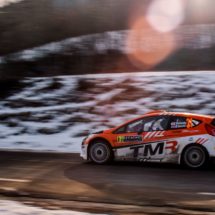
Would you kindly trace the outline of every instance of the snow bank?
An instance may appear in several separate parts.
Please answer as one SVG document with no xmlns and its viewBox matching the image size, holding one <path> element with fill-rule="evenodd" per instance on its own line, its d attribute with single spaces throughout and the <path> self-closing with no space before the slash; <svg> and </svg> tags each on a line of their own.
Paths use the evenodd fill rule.
<svg viewBox="0 0 215 215">
<path fill-rule="evenodd" d="M 75 152 L 80 152 L 81 148 L 81 143 L 85 136 L 96 131 L 115 127 L 127 121 L 145 114 L 146 112 L 154 110 L 187 111 L 191 112 L 211 115 L 215 115 L 215 77 L 213 72 L 209 73 L 188 73 L 148 73 L 118 74 L 75 76 L 48 78 L 29 78 L 22 81 L 26 83 L 25 88 L 0 102 L 0 149 L 8 149 L 46 151 Z"/>
<path fill-rule="evenodd" d="M 156 39 L 151 37 L 150 31 L 149 29 L 145 29 L 137 32 L 135 31 L 129 30 L 113 31 L 102 33 L 87 35 L 71 38 L 56 42 L 54 42 L 41 46 L 30 49 L 25 50 L 9 55 L 5 57 L 0 57 L 0 63 L 3 63 L 6 58 L 12 61 L 22 60 L 33 61 L 46 56 L 50 54 L 73 55 L 84 55 L 105 54 L 112 50 L 125 54 L 136 52 L 137 50 L 131 49 L 127 46 L 127 40 L 128 36 L 130 39 L 129 43 L 134 43 L 136 40 L 136 34 L 141 34 L 141 41 L 138 42 L 141 46 L 138 46 L 138 51 L 141 50 L 146 52 L 149 50 L 153 50 L 157 47 L 159 49 L 161 40 Z M 200 24 L 196 25 L 185 25 L 181 26 L 173 32 L 174 36 L 174 40 L 177 45 L 186 49 L 200 49 L 209 48 L 215 44 L 215 24 Z M 172 44 L 172 41 L 167 38 L 164 42 Z M 10 0 L 2 1 L 5 2 L 13 2 Z M 1 5 L 1 0 L 0 1 L 0 7 Z"/>
<path fill-rule="evenodd" d="M 0 8 L 11 4 L 12 3 L 18 3 L 24 0 L 0 0 Z"/>
<path fill-rule="evenodd" d="M 0 214 L 3 215 L 18 215 L 16 214 L 23 215 L 28 215 L 32 214 L 43 215 L 65 215 L 92 215 L 92 213 L 79 212 L 66 210 L 52 210 L 42 209 L 35 207 L 31 206 L 27 206 L 19 202 L 12 201 L 6 200 L 0 200 Z M 97 215 L 99 215 L 98 213 Z"/>
</svg>

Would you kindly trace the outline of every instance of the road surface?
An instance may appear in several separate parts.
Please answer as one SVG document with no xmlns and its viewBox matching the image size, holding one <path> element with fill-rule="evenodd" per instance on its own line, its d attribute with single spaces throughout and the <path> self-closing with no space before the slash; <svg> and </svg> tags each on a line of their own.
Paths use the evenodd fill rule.
<svg viewBox="0 0 215 215">
<path fill-rule="evenodd" d="M 165 206 L 183 208 L 187 209 L 192 208 L 205 211 L 215 211 L 214 201 L 215 199 L 215 166 L 211 166 L 205 170 L 189 170 L 176 165 L 166 164 L 146 163 L 124 162 L 114 162 L 108 165 L 96 165 L 84 160 L 77 153 L 50 153 L 28 152 L 14 152 L 0 151 L 0 196 L 23 197 L 46 199 L 55 199 L 65 201 L 71 201 L 127 205 L 162 207 Z"/>
</svg>

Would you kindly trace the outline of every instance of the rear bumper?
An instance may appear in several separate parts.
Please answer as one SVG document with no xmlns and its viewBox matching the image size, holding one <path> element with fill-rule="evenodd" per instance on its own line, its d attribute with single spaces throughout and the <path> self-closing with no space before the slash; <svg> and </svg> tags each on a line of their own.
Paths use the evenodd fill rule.
<svg viewBox="0 0 215 215">
<path fill-rule="evenodd" d="M 80 155 L 83 159 L 87 160 L 88 158 L 87 151 L 88 145 L 82 145 L 81 154 Z"/>
</svg>

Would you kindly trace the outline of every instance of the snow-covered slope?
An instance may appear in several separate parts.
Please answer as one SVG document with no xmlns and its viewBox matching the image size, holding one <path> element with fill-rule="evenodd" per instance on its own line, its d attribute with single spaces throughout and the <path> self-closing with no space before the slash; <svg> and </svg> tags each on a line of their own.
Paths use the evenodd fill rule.
<svg viewBox="0 0 215 215">
<path fill-rule="evenodd" d="M 144 51 L 160 49 L 161 39 L 151 37 L 150 30 L 145 28 L 144 30 L 136 32 L 137 31 L 128 30 L 114 31 L 97 34 L 86 35 L 67 39 L 60 41 L 51 43 L 41 46 L 11 54 L 5 57 L 0 57 L 0 63 L 4 63 L 5 59 L 13 61 L 21 60 L 34 61 L 38 59 L 46 56 L 50 54 L 75 55 L 84 55 L 105 54 L 113 50 L 125 54 L 136 52 L 138 50 L 130 49 L 127 45 L 127 40 L 129 36 L 129 43 L 134 43 L 137 39 L 136 34 L 141 35 L 141 41 L 139 41 L 138 51 L 140 50 Z M 175 42 L 179 47 L 183 47 L 186 49 L 202 49 L 212 47 L 215 43 L 215 24 L 201 24 L 197 25 L 183 25 L 178 28 L 173 32 L 174 36 L 173 38 Z M 164 37 L 166 46 L 168 43 L 172 44 L 172 40 Z"/>
<path fill-rule="evenodd" d="M 197 113 L 215 115 L 215 76 L 213 72 L 209 73 L 199 73 L 193 74 L 188 72 L 186 73 L 136 73 L 132 75 L 124 74 L 118 74 L 75 76 L 48 78 L 30 78 L 23 80 L 26 87 L 18 93 L 7 98 L 0 102 L 0 148 L 9 149 L 57 151 L 68 152 L 80 152 L 82 139 L 88 134 L 100 130 L 114 127 L 129 120 L 142 115 L 149 111 L 156 110 L 187 111 Z"/>
<path fill-rule="evenodd" d="M 0 8 L 11 4 L 12 3 L 18 3 L 24 0 L 0 0 Z"/>
<path fill-rule="evenodd" d="M 0 211 L 1 215 L 28 215 L 32 214 L 37 215 L 75 215 L 92 215 L 92 213 L 80 212 L 65 210 L 53 210 L 43 209 L 31 206 L 27 206 L 19 202 L 12 201 L 8 200 L 0 200 Z M 100 214 L 95 214 L 98 215 Z M 100 215 L 102 215 L 101 213 Z"/>
</svg>

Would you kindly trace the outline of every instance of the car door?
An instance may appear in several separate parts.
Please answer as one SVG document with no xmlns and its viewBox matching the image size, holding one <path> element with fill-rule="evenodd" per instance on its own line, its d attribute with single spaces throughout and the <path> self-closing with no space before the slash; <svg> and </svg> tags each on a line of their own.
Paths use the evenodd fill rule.
<svg viewBox="0 0 215 215">
<path fill-rule="evenodd" d="M 156 159 L 160 159 L 164 157 L 164 150 L 165 142 L 164 140 L 168 138 L 167 136 L 168 134 L 166 129 L 169 121 L 169 116 L 151 116 L 147 117 L 144 117 L 140 119 L 131 122 L 116 130 L 113 136 L 115 145 L 114 150 L 115 148 L 115 154 L 117 157 L 135 159 L 149 159 L 151 160 Z"/>
<path fill-rule="evenodd" d="M 143 127 L 142 131 L 144 148 L 143 151 L 143 157 L 152 160 L 156 160 L 164 158 L 165 154 L 165 144 L 168 139 L 168 132 L 167 130 L 170 117 L 171 116 L 153 116 L 149 117 L 146 117 L 143 122 Z"/>
<path fill-rule="evenodd" d="M 143 119 L 141 118 L 142 119 L 135 120 L 125 125 L 113 132 L 112 139 L 113 137 L 112 142 L 114 143 L 115 147 L 114 146 L 115 152 L 115 156 L 117 156 L 119 158 L 123 158 L 132 159 L 137 157 L 136 155 L 134 156 L 132 147 L 138 145 L 138 144 L 142 144 L 143 138 L 140 131 L 140 134 L 138 134 L 138 131 L 142 129 L 142 125 Z"/>
<path fill-rule="evenodd" d="M 170 153 L 177 149 L 179 145 L 185 145 L 189 143 L 193 143 L 197 141 L 198 137 L 198 135 L 201 135 L 201 129 L 198 129 L 198 126 L 203 122 L 200 120 L 198 120 L 188 116 L 189 117 L 179 116 L 171 116 L 169 127 L 168 136 L 174 143 Z M 204 138 L 201 139 L 204 141 Z"/>
</svg>

